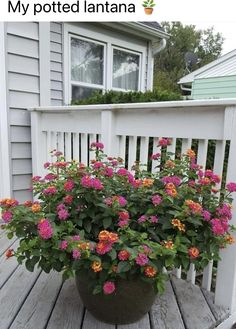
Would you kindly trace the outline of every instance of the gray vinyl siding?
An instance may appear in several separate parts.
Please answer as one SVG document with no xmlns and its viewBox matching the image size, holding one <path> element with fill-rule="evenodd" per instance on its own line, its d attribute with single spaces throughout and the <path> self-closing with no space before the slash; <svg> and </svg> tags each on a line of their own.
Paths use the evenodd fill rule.
<svg viewBox="0 0 236 329">
<path fill-rule="evenodd" d="M 39 25 L 35 22 L 21 22 L 23 23 L 10 22 L 6 23 L 7 29 L 7 56 L 8 86 L 9 96 L 8 100 L 9 106 L 9 119 L 10 129 L 11 151 L 12 183 L 13 193 L 13 197 L 17 198 L 20 202 L 32 198 L 32 194 L 29 190 L 31 183 L 32 171 L 31 148 L 30 115 L 26 108 L 39 106 L 39 95 L 40 91 L 39 82 Z"/>
<path fill-rule="evenodd" d="M 64 104 L 63 103 L 63 51 L 63 47 L 62 43 L 63 41 L 62 30 L 62 23 L 58 23 L 52 22 L 50 25 L 50 71 L 51 93 L 51 105 L 59 106 Z"/>
</svg>

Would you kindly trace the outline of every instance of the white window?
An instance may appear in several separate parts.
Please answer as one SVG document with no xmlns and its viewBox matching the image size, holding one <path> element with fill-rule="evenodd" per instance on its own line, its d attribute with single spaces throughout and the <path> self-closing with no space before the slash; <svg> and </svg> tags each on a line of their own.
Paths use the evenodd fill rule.
<svg viewBox="0 0 236 329">
<path fill-rule="evenodd" d="M 113 63 L 112 86 L 113 89 L 124 90 L 130 90 L 135 91 L 140 90 L 140 59 L 141 55 L 130 51 L 117 48 L 113 48 Z"/>
<path fill-rule="evenodd" d="M 104 76 L 105 68 L 104 70 L 105 56 L 105 45 L 92 41 L 79 38 L 74 36 L 70 36 L 70 52 L 71 56 L 70 60 L 71 94 L 71 99 L 81 99 L 89 97 L 94 91 L 104 90 Z"/>
<path fill-rule="evenodd" d="M 75 24 L 65 24 L 64 27 L 65 46 L 64 51 L 65 55 L 64 60 L 65 103 L 69 105 L 72 99 L 81 99 L 89 97 L 93 92 L 97 91 L 102 93 L 106 90 L 135 91 L 145 91 L 145 63 L 147 48 L 147 44 L 142 41 L 128 38 L 125 33 L 123 37 L 119 32 L 112 32 L 87 25 L 76 26 Z"/>
</svg>

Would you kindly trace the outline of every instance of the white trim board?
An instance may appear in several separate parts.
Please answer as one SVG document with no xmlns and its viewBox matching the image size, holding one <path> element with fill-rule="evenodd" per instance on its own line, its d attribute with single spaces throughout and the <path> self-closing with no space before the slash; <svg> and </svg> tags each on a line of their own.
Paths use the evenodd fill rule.
<svg viewBox="0 0 236 329">
<path fill-rule="evenodd" d="M 10 166 L 10 143 L 9 134 L 8 113 L 7 90 L 7 81 L 6 58 L 6 51 L 5 44 L 6 46 L 5 23 L 0 21 L 0 198 L 7 197 L 11 197 L 11 178 L 10 171 L 11 173 Z"/>
</svg>

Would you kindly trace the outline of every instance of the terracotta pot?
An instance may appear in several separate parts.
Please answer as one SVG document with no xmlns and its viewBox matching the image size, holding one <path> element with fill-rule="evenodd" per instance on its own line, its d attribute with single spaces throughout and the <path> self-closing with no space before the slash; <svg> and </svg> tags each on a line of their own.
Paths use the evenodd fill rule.
<svg viewBox="0 0 236 329">
<path fill-rule="evenodd" d="M 153 11 L 153 8 L 149 7 L 147 7 L 145 8 L 144 9 L 146 15 L 151 15 Z"/>
<path fill-rule="evenodd" d="M 127 324 L 135 322 L 139 320 L 151 309 L 156 297 L 156 293 L 152 284 L 143 281 L 139 278 L 133 278 L 128 280 L 120 279 L 116 282 L 116 292 L 110 295 L 99 294 L 95 295 L 89 290 L 89 279 L 87 275 L 83 273 L 78 273 L 76 276 L 76 284 L 83 303 L 90 313 L 99 320 L 107 323 L 116 324 Z"/>
</svg>

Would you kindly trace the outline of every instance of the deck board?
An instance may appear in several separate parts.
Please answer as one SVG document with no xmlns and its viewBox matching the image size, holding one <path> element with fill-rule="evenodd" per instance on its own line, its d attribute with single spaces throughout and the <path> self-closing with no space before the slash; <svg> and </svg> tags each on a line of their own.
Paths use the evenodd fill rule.
<svg viewBox="0 0 236 329">
<path fill-rule="evenodd" d="M 216 322 L 214 317 L 199 287 L 183 280 L 173 277 L 172 282 L 175 293 L 181 312 L 184 322 L 187 328 L 196 329 L 211 329 L 215 327 Z"/>
<path fill-rule="evenodd" d="M 166 283 L 166 289 L 165 294 L 158 296 L 150 312 L 145 317 L 135 324 L 125 325 L 114 325 L 102 323 L 94 318 L 84 307 L 78 295 L 74 279 L 71 279 L 62 284 L 61 275 L 57 273 L 53 272 L 48 275 L 37 270 L 33 273 L 28 272 L 24 267 L 19 265 L 14 257 L 6 259 L 4 253 L 9 247 L 15 249 L 19 241 L 8 240 L 4 232 L 0 229 L 0 248 L 3 252 L 0 258 L 0 310 L 1 316 L 0 325 L 0 329 L 213 329 L 229 316 L 229 312 L 223 308 L 215 305 L 213 301 L 215 295 L 201 289 L 197 286 L 177 278 L 173 276 L 170 281 Z"/>
<path fill-rule="evenodd" d="M 62 280 L 60 274 L 56 272 L 52 272 L 48 275 L 42 272 L 30 293 L 26 301 L 23 305 L 10 328 L 11 329 L 44 329 L 47 322 L 61 286 Z"/>
<path fill-rule="evenodd" d="M 81 328 L 82 320 L 83 318 L 84 308 L 80 299 L 79 298 L 78 293 L 76 289 L 74 280 L 70 279 L 64 283 L 52 313 L 46 329 L 76 329 Z"/>
<path fill-rule="evenodd" d="M 17 267 L 18 267 L 18 263 L 15 257 L 12 257 L 7 259 L 4 254 L 0 258 L 0 289 L 12 274 Z M 16 242 L 11 246 L 11 248 L 16 249 L 18 245 L 18 241 L 14 241 Z"/>
<path fill-rule="evenodd" d="M 37 270 L 33 273 L 28 272 L 23 266 L 20 266 L 9 279 L 2 288 L 0 292 L 1 317 L 1 329 L 6 329 L 10 326 L 18 312 L 25 300 L 29 292 L 33 286 L 40 272 Z"/>
<path fill-rule="evenodd" d="M 150 315 L 151 322 L 152 326 L 152 328 L 159 329 L 167 328 L 170 329 L 185 329 L 183 321 L 176 300 L 171 283 L 169 281 L 167 282 L 166 283 L 166 287 L 165 294 L 158 296 L 151 310 Z"/>
</svg>

